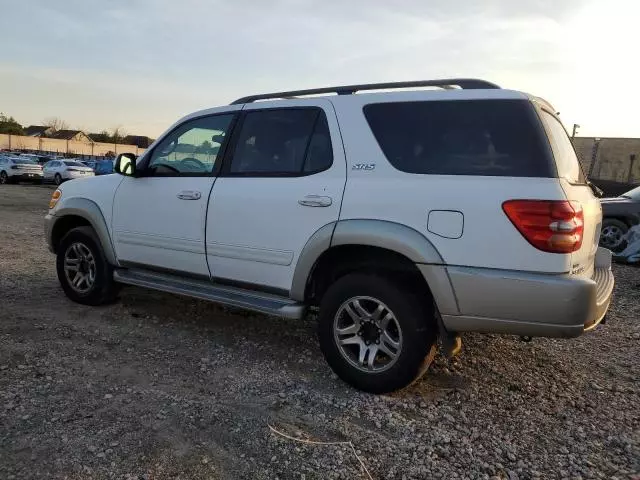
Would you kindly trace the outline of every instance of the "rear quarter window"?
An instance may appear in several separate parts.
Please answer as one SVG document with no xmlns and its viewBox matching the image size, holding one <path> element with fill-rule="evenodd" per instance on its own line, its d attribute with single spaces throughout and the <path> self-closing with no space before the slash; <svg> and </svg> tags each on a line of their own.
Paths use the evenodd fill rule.
<svg viewBox="0 0 640 480">
<path fill-rule="evenodd" d="M 586 180 L 574 149 L 567 132 L 559 119 L 545 110 L 541 110 L 541 119 L 547 131 L 552 148 L 558 173 L 558 177 L 567 179 L 570 182 L 576 184 L 584 184 Z"/>
<path fill-rule="evenodd" d="M 405 172 L 419 174 L 496 176 L 531 177 L 556 177 L 556 172 L 545 135 L 533 106 L 526 100 L 459 100 L 380 103 L 365 105 L 364 114 L 371 129 L 385 156 L 394 167 Z"/>
</svg>

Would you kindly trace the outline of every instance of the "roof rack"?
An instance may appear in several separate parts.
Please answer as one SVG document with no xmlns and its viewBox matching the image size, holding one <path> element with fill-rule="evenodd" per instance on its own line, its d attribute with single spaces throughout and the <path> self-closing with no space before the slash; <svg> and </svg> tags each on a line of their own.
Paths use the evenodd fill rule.
<svg viewBox="0 0 640 480">
<path fill-rule="evenodd" d="M 378 83 L 330 87 L 293 91 L 254 95 L 243 97 L 232 102 L 231 105 L 249 103 L 259 100 L 272 99 L 279 99 L 321 94 L 334 93 L 338 95 L 349 95 L 354 94 L 358 91 L 423 87 L 438 87 L 446 89 L 450 89 L 454 87 L 458 87 L 462 89 L 500 89 L 498 85 L 484 80 L 476 79 L 455 78 L 453 79 L 430 80 Z"/>
</svg>

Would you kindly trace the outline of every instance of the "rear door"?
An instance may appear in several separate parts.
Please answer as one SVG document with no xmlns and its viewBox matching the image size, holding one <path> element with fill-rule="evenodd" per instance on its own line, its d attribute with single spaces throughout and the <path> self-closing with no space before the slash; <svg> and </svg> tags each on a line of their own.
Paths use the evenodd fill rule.
<svg viewBox="0 0 640 480">
<path fill-rule="evenodd" d="M 344 153 L 333 107 L 329 101 L 321 99 L 249 104 L 245 106 L 240 121 L 235 129 L 232 151 L 226 157 L 223 172 L 214 185 L 209 203 L 206 228 L 207 256 L 213 275 L 217 281 L 248 283 L 282 291 L 290 291 L 295 266 L 300 253 L 309 239 L 318 229 L 338 219 L 346 177 Z"/>
<path fill-rule="evenodd" d="M 569 201 L 578 202 L 583 209 L 584 221 L 584 230 L 582 246 L 578 251 L 571 254 L 571 274 L 589 277 L 593 276 L 594 261 L 601 229 L 602 213 L 600 203 L 588 185 L 569 137 L 559 118 L 553 113 L 542 107 L 538 107 L 538 111 L 550 141 L 561 185 Z"/>
</svg>

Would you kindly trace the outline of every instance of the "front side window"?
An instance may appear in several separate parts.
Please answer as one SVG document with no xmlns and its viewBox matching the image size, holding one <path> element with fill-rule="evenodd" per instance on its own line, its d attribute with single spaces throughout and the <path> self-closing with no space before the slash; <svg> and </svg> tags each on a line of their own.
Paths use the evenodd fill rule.
<svg viewBox="0 0 640 480">
<path fill-rule="evenodd" d="M 328 125 L 324 112 L 318 108 L 287 108 L 266 110 L 250 111 L 245 115 L 236 145 L 230 167 L 230 174 L 249 176 L 296 176 L 313 174 L 327 169 L 332 164 L 333 154 Z"/>
<path fill-rule="evenodd" d="M 564 127 L 556 117 L 543 110 L 542 113 L 542 120 L 546 127 L 553 152 L 558 172 L 558 177 L 567 179 L 570 183 L 585 183 L 585 178 L 571 141 Z"/>
<path fill-rule="evenodd" d="M 203 117 L 188 121 L 181 125 L 172 132 L 155 147 L 145 173 L 152 176 L 201 175 L 212 174 L 219 160 L 220 148 L 230 128 L 234 114 L 218 115 Z"/>
<path fill-rule="evenodd" d="M 377 103 L 364 106 L 364 115 L 385 156 L 394 167 L 404 172 L 419 174 L 528 177 L 554 177 L 555 170 L 540 123 L 530 102 L 522 100 L 458 100 L 454 101 L 432 101 Z"/>
</svg>

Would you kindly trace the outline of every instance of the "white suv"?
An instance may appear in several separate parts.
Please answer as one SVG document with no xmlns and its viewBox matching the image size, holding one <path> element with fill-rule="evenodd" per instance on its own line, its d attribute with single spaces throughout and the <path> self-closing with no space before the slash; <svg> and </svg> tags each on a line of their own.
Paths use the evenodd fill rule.
<svg viewBox="0 0 640 480">
<path fill-rule="evenodd" d="M 317 308 L 320 347 L 333 370 L 352 386 L 371 392 L 387 392 L 406 386 L 427 369 L 439 343 L 445 354 L 454 354 L 460 346 L 458 332 L 473 331 L 531 336 L 574 337 L 596 326 L 606 314 L 613 287 L 610 252 L 597 247 L 602 211 L 583 175 L 568 136 L 553 108 L 541 99 L 479 80 L 447 80 L 337 87 L 245 97 L 228 105 L 191 114 L 176 123 L 139 158 L 123 153 L 116 161 L 116 174 L 66 184 L 54 193 L 46 220 L 46 237 L 57 258 L 58 277 L 68 297 L 93 306 L 114 300 L 118 284 L 136 285 L 290 318 L 301 318 L 309 308 Z M 435 87 L 430 90 L 392 91 L 409 87 Z M 355 93 L 385 89 L 377 93 Z"/>
</svg>

